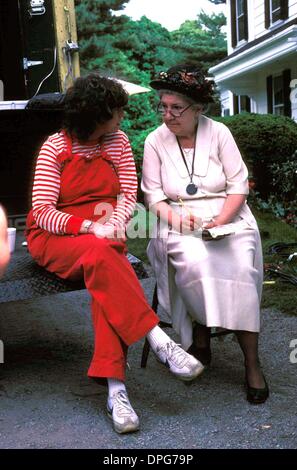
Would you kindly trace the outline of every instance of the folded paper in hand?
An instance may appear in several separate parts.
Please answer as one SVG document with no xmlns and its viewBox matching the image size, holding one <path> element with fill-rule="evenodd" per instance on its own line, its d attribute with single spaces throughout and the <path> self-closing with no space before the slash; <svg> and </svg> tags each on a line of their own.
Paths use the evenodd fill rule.
<svg viewBox="0 0 297 470">
<path fill-rule="evenodd" d="M 233 234 L 237 231 L 238 231 L 239 227 L 235 224 L 229 223 L 231 224 L 222 225 L 207 229 L 206 229 L 211 237 L 214 238 L 221 237 Z"/>
</svg>

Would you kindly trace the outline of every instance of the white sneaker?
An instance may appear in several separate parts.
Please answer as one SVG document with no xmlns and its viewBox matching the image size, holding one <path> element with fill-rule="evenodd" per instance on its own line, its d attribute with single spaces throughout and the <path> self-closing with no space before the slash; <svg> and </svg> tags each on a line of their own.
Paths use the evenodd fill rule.
<svg viewBox="0 0 297 470">
<path fill-rule="evenodd" d="M 184 381 L 191 381 L 203 372 L 204 368 L 203 364 L 191 355 L 184 351 L 182 348 L 172 341 L 170 341 L 160 346 L 158 346 L 155 352 L 160 361 L 169 367 L 170 371 L 176 376 L 180 379 Z"/>
<path fill-rule="evenodd" d="M 107 405 L 107 410 L 108 416 L 112 419 L 113 423 L 114 430 L 119 433 L 125 433 L 137 431 L 139 428 L 139 419 L 132 407 L 125 390 L 120 390 L 113 395 L 111 400 L 108 398 Z"/>
</svg>

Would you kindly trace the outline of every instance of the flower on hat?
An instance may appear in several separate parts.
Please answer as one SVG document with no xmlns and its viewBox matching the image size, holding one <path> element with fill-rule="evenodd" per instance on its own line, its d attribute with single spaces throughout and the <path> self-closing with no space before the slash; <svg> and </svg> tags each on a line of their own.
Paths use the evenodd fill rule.
<svg viewBox="0 0 297 470">
<path fill-rule="evenodd" d="M 168 76 L 167 72 L 163 72 L 165 71 L 159 73 L 160 80 L 161 79 L 167 79 L 168 77 Z"/>
<path fill-rule="evenodd" d="M 182 80 L 186 83 L 190 85 L 192 84 L 196 84 L 197 82 L 196 78 L 195 78 L 193 73 L 181 72 L 180 71 L 180 76 Z"/>
<path fill-rule="evenodd" d="M 206 78 L 202 71 L 198 69 L 190 70 L 182 66 L 180 68 L 174 67 L 166 72 L 162 71 L 158 74 L 157 78 L 151 82 L 151 86 L 156 89 L 165 88 L 167 87 L 173 90 L 175 90 L 196 100 L 200 100 L 203 102 L 213 101 L 212 95 L 213 91 L 213 85 L 211 81 Z"/>
</svg>

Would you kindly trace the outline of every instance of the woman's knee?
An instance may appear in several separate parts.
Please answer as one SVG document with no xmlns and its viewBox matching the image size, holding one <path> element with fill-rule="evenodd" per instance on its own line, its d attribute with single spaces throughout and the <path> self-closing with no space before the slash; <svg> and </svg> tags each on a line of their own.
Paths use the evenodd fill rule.
<svg viewBox="0 0 297 470">
<path fill-rule="evenodd" d="M 98 238 L 91 236 L 88 244 L 87 244 L 85 252 L 83 256 L 87 261 L 88 263 L 95 264 L 99 262 L 110 261 L 108 260 L 114 259 L 116 252 L 124 253 L 124 246 L 107 238 Z"/>
<path fill-rule="evenodd" d="M 177 286 L 182 286 L 191 282 L 199 278 L 199 271 L 197 262 L 194 260 L 190 261 L 189 259 L 184 265 L 179 267 L 176 271 L 176 276 L 175 278 Z"/>
</svg>

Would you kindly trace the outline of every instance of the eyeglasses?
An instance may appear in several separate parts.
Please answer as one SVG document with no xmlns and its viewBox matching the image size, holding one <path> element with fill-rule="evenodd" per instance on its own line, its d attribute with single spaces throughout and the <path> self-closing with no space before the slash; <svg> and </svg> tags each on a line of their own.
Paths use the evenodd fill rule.
<svg viewBox="0 0 297 470">
<path fill-rule="evenodd" d="M 173 107 L 171 108 L 169 108 L 166 106 L 161 102 L 160 101 L 157 107 L 157 112 L 160 113 L 163 117 L 168 112 L 174 117 L 181 117 L 184 112 L 192 106 L 194 105 L 192 104 L 191 104 L 184 108 L 178 105 L 173 105 Z"/>
</svg>

